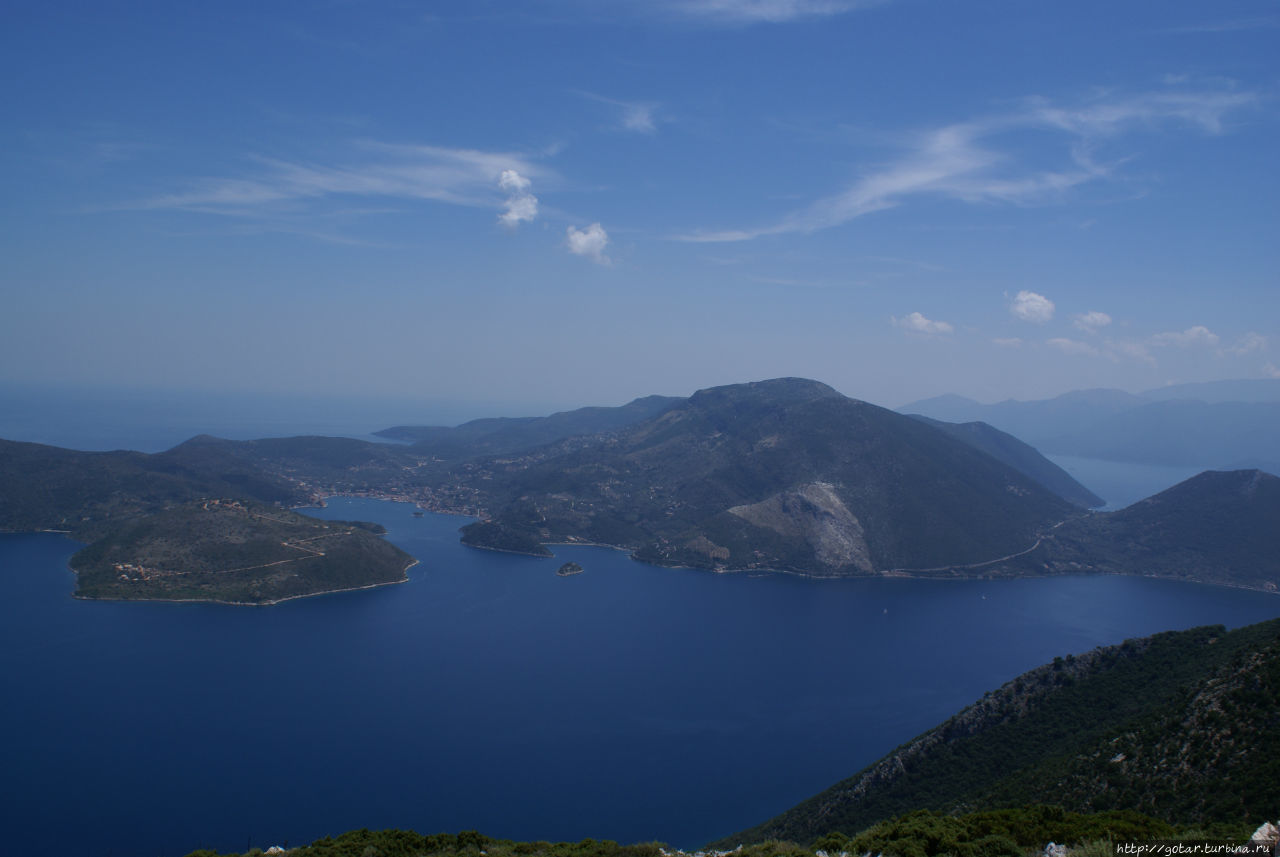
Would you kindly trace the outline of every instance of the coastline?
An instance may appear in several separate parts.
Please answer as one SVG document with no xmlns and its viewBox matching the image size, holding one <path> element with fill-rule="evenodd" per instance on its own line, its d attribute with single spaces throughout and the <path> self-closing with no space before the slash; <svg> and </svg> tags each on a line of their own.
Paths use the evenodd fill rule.
<svg viewBox="0 0 1280 857">
<path fill-rule="evenodd" d="M 414 558 L 403 570 L 404 577 L 399 580 L 375 583 L 359 586 L 338 588 L 287 596 L 273 600 L 256 602 L 233 601 L 211 598 L 118 598 L 87 596 L 73 592 L 72 597 L 77 600 L 122 603 L 161 603 L 178 604 L 182 603 L 203 604 L 216 604 L 230 606 L 269 607 L 290 601 L 327 595 L 366 590 L 409 583 L 410 579 L 407 574 L 408 570 L 419 564 L 420 560 Z M 74 574 L 76 570 L 68 564 L 68 569 Z"/>
<path fill-rule="evenodd" d="M 637 557 L 635 548 L 567 537 L 542 543 L 550 552 L 543 554 L 472 544 L 459 539 L 459 543 L 469 548 L 543 559 L 556 558 L 551 547 L 598 547 L 628 553 L 632 560 L 658 568 L 711 572 L 715 574 L 782 575 L 817 581 L 869 579 L 943 580 L 966 581 L 1016 579 L 1034 579 L 1078 575 L 1083 576 L 1104 575 L 1146 578 L 1224 587 L 1273 595 L 1280 595 L 1280 589 L 1231 581 L 1207 580 L 1197 577 L 1183 577 L 1134 571 L 1094 570 L 1077 568 L 1061 571 L 1022 571 L 1012 574 L 989 571 L 992 566 L 1033 553 L 1043 542 L 1045 534 L 1041 534 L 1032 546 L 1014 554 L 975 563 L 926 569 L 893 569 L 855 574 L 822 574 L 796 569 L 757 567 L 710 567 L 658 562 Z M 477 510 L 459 511 L 405 496 L 371 492 L 359 494 L 337 493 L 319 495 L 312 503 L 291 507 L 295 510 L 326 507 L 329 498 L 345 498 L 405 504 L 435 514 L 478 520 Z M 214 603 L 241 606 L 269 606 L 291 600 L 407 582 L 407 575 L 405 580 L 329 590 L 260 602 L 225 601 L 216 599 L 98 598 L 75 595 L 80 600 L 126 601 L 163 601 L 171 603 Z M 47 529 L 39 532 L 70 534 L 66 531 Z M 1050 527 L 1050 532 L 1063 524 L 1065 520 Z M 416 559 L 405 570 L 418 563 Z"/>
<path fill-rule="evenodd" d="M 521 551 L 474 544 L 459 539 L 459 544 L 467 548 L 508 554 L 542 559 L 555 558 L 555 554 L 549 551 L 545 554 L 538 554 L 525 551 Z"/>
</svg>

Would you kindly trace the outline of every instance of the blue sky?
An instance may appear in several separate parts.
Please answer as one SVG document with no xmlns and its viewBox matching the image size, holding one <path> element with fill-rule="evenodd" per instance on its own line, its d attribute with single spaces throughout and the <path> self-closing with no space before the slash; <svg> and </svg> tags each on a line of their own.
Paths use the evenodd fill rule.
<svg viewBox="0 0 1280 857">
<path fill-rule="evenodd" d="M 531 0 L 524 2 L 315 2 L 311 3 L 9 3 L 0 43 L 0 285 L 0 383 L 398 396 L 508 403 L 530 413 L 767 377 L 805 375 L 885 406 L 951 391 L 987 400 L 1042 397 L 1089 386 L 1137 390 L 1191 380 L 1280 376 L 1279 173 L 1280 9 L 1274 2 L 964 2 L 800 0 Z"/>
</svg>

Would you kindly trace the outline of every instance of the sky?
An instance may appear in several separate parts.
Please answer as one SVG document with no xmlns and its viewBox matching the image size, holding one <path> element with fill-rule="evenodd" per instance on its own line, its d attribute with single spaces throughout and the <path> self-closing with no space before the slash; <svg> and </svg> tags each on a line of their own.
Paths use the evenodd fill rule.
<svg viewBox="0 0 1280 857">
<path fill-rule="evenodd" d="M 526 414 L 773 377 L 803 375 L 888 407 L 947 392 L 986 400 L 1042 398 L 1094 386 L 1139 391 L 1171 383 L 1280 376 L 1280 6 L 1271 1 L 627 0 L 224 2 L 8 2 L 0 35 L 0 384 L 403 398 L 501 404 Z"/>
</svg>

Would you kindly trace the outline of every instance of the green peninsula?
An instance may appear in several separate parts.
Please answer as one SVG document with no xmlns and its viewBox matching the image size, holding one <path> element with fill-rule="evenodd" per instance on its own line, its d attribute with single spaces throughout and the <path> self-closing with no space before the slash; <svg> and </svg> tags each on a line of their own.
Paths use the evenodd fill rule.
<svg viewBox="0 0 1280 857">
<path fill-rule="evenodd" d="M 261 605 L 309 595 L 402 582 L 414 561 L 409 555 L 379 537 L 384 528 L 376 524 L 316 520 L 297 513 L 240 500 L 210 499 L 183 504 L 129 521 L 75 554 L 70 563 L 78 578 L 77 597 L 122 600 L 189 600 Z"/>
</svg>

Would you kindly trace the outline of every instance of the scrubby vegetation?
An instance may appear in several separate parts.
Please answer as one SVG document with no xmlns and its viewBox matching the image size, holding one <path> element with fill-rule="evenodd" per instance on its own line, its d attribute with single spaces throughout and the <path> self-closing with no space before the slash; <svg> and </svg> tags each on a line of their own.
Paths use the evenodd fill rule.
<svg viewBox="0 0 1280 857">
<path fill-rule="evenodd" d="M 571 843 L 523 842 L 491 838 L 474 831 L 464 831 L 457 834 L 421 835 L 415 832 L 395 829 L 375 831 L 361 829 L 318 840 L 308 845 L 286 850 L 289 857 L 481 857 L 628 857 L 661 857 L 664 847 L 657 843 L 622 846 L 613 841 L 589 839 Z M 210 850 L 197 850 L 187 857 L 239 857 L 238 853 L 224 854 Z M 255 848 L 242 857 L 258 857 L 266 852 Z"/>
<path fill-rule="evenodd" d="M 660 843 L 621 845 L 613 841 L 588 839 L 577 842 L 518 842 L 487 837 L 474 831 L 426 836 L 403 830 L 357 830 L 284 851 L 290 857 L 571 857 L 781 857 L 803 857 L 874 854 L 889 857 L 1029 857 L 1042 853 L 1047 842 L 1068 845 L 1067 857 L 1114 857 L 1113 842 L 1148 842 L 1159 839 L 1207 839 L 1244 843 L 1254 828 L 1243 824 L 1221 824 L 1209 827 L 1180 827 L 1133 812 L 1117 811 L 1089 814 L 1072 813 L 1052 806 L 1032 806 L 951 816 L 924 810 L 890 819 L 848 836 L 837 831 L 805 844 L 771 839 L 725 851 L 680 852 Z M 266 852 L 256 849 L 243 855 L 220 854 L 210 850 L 194 851 L 186 857 L 258 857 Z"/>
<path fill-rule="evenodd" d="M 1220 626 L 1164 633 L 1056 661 L 1023 675 L 854 776 L 757 827 L 720 841 L 720 847 L 772 838 L 809 841 L 835 831 L 860 830 L 891 817 L 920 809 L 949 813 L 990 808 L 1014 808 L 1030 802 L 1052 803 L 1077 812 L 1138 811 L 1170 823 L 1262 823 L 1280 808 L 1280 717 L 1280 619 L 1228 632 Z"/>
<path fill-rule="evenodd" d="M 236 500 L 209 499 L 184 504 L 128 520 L 72 557 L 71 566 L 76 571 L 79 597 L 119 599 L 212 600 L 242 603 L 265 603 L 322 592 L 403 581 L 412 557 L 377 536 L 381 525 L 356 522 L 321 521 L 292 512 Z"/>
</svg>

